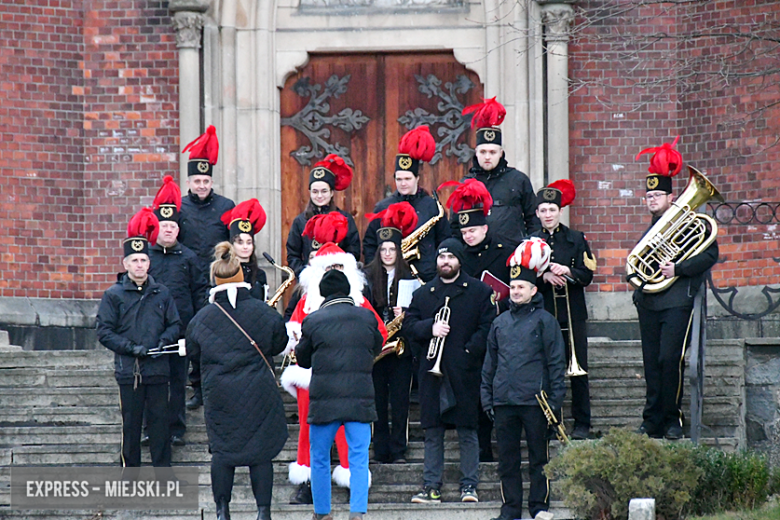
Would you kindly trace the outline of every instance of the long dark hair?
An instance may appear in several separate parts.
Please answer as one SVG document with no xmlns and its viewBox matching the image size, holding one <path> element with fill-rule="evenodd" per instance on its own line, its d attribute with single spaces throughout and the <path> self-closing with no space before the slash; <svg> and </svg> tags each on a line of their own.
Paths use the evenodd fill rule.
<svg viewBox="0 0 780 520">
<path fill-rule="evenodd" d="M 367 280 L 371 288 L 375 307 L 378 312 L 389 305 L 387 298 L 386 274 L 382 263 L 380 250 L 384 242 L 380 242 L 373 260 L 364 268 Z M 402 279 L 412 279 L 413 275 L 409 266 L 404 258 L 400 247 L 396 246 L 397 252 L 394 268 L 395 268 L 394 277 L 391 288 L 391 292 L 397 295 L 398 289 L 398 282 Z"/>
<path fill-rule="evenodd" d="M 319 207 L 314 204 L 310 199 L 307 204 L 304 210 L 303 214 L 306 221 L 312 218 L 314 215 L 328 213 L 332 211 L 339 211 L 339 208 L 335 204 L 333 198 L 329 204 Z"/>
<path fill-rule="evenodd" d="M 248 261 L 246 262 L 242 262 L 242 266 L 245 263 L 249 266 L 250 280 L 246 280 L 244 281 L 250 284 L 250 285 L 254 285 L 256 281 L 259 268 L 256 255 L 255 253 L 256 249 L 256 245 L 254 241 L 254 237 L 252 237 L 253 249 Z M 231 239 L 230 243 L 233 244 L 235 240 L 240 235 L 236 235 Z"/>
</svg>

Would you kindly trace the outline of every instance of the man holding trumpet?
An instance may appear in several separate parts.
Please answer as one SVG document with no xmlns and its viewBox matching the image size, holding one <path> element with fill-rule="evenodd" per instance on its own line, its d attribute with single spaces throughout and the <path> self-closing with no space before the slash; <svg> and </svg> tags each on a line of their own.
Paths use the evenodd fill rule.
<svg viewBox="0 0 780 520">
<path fill-rule="evenodd" d="M 420 420 L 425 433 L 424 488 L 411 499 L 413 503 L 440 503 L 444 463 L 444 436 L 447 425 L 457 428 L 460 453 L 460 499 L 464 502 L 477 502 L 479 450 L 477 429 L 478 425 L 480 373 L 487 334 L 495 314 L 491 300 L 492 290 L 485 284 L 461 271 L 463 246 L 458 239 L 447 238 L 438 246 L 437 275 L 432 281 L 416 290 L 405 318 L 403 330 L 414 348 L 429 344 L 428 352 L 415 352 L 420 361 L 419 378 Z"/>
</svg>

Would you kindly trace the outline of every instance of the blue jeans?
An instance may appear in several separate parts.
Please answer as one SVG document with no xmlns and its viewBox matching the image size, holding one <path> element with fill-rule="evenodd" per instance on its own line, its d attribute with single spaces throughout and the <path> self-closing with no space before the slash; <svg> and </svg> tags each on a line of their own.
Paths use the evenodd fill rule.
<svg viewBox="0 0 780 520">
<path fill-rule="evenodd" d="M 346 439 L 348 446 L 348 458 L 350 473 L 350 513 L 366 513 L 368 498 L 368 454 L 371 437 L 371 423 L 347 422 L 333 422 L 326 424 L 310 424 L 310 447 L 311 481 L 312 493 L 315 513 L 323 515 L 331 512 L 331 461 L 330 452 L 338 428 L 343 424 L 345 428 Z"/>
</svg>

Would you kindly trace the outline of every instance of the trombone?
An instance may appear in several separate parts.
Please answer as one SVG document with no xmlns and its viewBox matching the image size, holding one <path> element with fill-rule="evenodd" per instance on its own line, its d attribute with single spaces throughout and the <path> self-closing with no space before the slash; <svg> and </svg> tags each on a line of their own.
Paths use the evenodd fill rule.
<svg viewBox="0 0 780 520">
<path fill-rule="evenodd" d="M 445 343 L 446 337 L 441 337 L 437 336 L 432 338 L 429 343 L 429 348 L 426 357 L 427 360 L 431 360 L 436 359 L 433 367 L 428 372 L 438 377 L 442 377 L 441 364 L 443 349 Z M 451 311 L 448 304 L 451 297 L 446 297 L 444 305 L 437 313 L 434 319 L 434 322 L 442 322 L 448 325 Z"/>
<path fill-rule="evenodd" d="M 577 360 L 574 341 L 574 337 L 571 322 L 570 297 L 569 298 L 568 282 L 575 282 L 570 276 L 564 276 L 567 282 L 564 286 L 564 293 L 560 294 L 555 286 L 553 286 L 555 318 L 558 319 L 558 309 L 557 300 L 565 297 L 566 311 L 566 327 L 561 327 L 562 333 L 565 329 L 569 341 L 568 341 L 571 353 L 566 373 L 567 377 L 577 377 L 587 375 L 587 371 L 581 368 Z"/>
</svg>

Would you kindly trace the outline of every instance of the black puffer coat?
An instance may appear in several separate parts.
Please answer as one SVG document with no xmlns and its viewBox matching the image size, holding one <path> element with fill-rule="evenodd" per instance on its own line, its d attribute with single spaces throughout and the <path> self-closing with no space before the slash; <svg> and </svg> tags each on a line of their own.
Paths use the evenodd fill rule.
<svg viewBox="0 0 780 520">
<path fill-rule="evenodd" d="M 302 236 L 307 220 L 303 212 L 294 218 L 289 232 L 286 244 L 287 261 L 288 265 L 295 273 L 298 278 L 302 270 L 308 265 L 309 255 L 312 250 L 311 239 Z M 359 262 L 361 255 L 361 245 L 359 233 L 352 215 L 334 206 L 317 207 L 317 214 L 328 213 L 332 211 L 337 211 L 346 217 L 348 222 L 348 230 L 346 238 L 338 244 L 344 252 L 351 253 Z"/>
<path fill-rule="evenodd" d="M 419 361 L 419 391 L 421 422 L 423 428 L 435 427 L 449 424 L 471 428 L 477 428 L 479 412 L 479 392 L 482 363 L 485 352 L 487 335 L 496 312 L 491 302 L 492 290 L 485 284 L 467 275 L 463 271 L 453 283 L 445 284 L 438 277 L 415 291 L 412 302 L 404 318 L 402 336 L 412 339 L 412 347 L 418 350 L 415 354 Z M 444 303 L 446 296 L 450 297 L 450 330 L 443 349 L 441 367 L 444 377 L 436 377 L 428 372 L 433 366 L 435 361 L 425 359 L 431 335 L 435 316 Z M 441 414 L 440 401 L 443 383 L 446 390 L 448 384 L 454 395 L 454 407 Z"/>
<path fill-rule="evenodd" d="M 187 347 L 190 355 L 200 356 L 205 417 L 210 450 L 214 458 L 226 464 L 236 466 L 252 465 L 273 459 L 282 449 L 288 436 L 283 403 L 274 377 L 261 356 L 241 332 L 216 305 L 210 304 L 203 308 L 191 321 L 186 334 Z M 217 292 L 215 299 L 256 342 L 270 363 L 273 356 L 283 351 L 287 341 L 286 331 L 282 317 L 265 303 L 251 297 L 248 289 L 238 288 L 236 308 L 232 307 L 224 291 Z"/>
<path fill-rule="evenodd" d="M 137 286 L 124 272 L 118 275 L 118 281 L 103 294 L 97 315 L 97 333 L 100 343 L 115 353 L 115 377 L 118 384 L 133 384 L 136 379 L 139 384 L 159 384 L 169 382 L 169 362 L 165 356 L 136 358 L 132 355 L 133 347 L 141 344 L 149 349 L 174 343 L 179 339 L 180 320 L 173 297 L 165 286 L 155 282 L 151 275 L 141 287 Z"/>
<path fill-rule="evenodd" d="M 487 221 L 494 239 L 506 244 L 511 243 L 518 243 L 528 235 L 541 227 L 540 221 L 536 216 L 536 197 L 530 180 L 526 174 L 508 165 L 503 155 L 496 167 L 492 170 L 486 171 L 480 167 L 476 156 L 473 161 L 473 166 L 465 178 L 475 178 L 485 184 L 493 199 L 493 205 L 487 217 Z"/>
<path fill-rule="evenodd" d="M 383 339 L 378 329 L 376 316 L 367 309 L 355 306 L 351 298 L 339 295 L 326 298 L 321 307 L 303 320 L 301 331 L 301 339 L 295 350 L 298 363 L 301 368 L 312 368 L 308 424 L 325 424 L 337 421 L 370 423 L 377 420 L 372 372 L 374 359 L 381 351 Z"/>
<path fill-rule="evenodd" d="M 206 302 L 206 292 L 208 288 L 208 275 L 202 270 L 200 261 L 196 254 L 188 248 L 177 242 L 174 246 L 167 248 L 158 244 L 150 248 L 149 254 L 150 260 L 149 274 L 153 276 L 156 281 L 166 286 L 173 296 L 181 321 L 181 337 L 183 337 L 189 322 L 195 314 Z"/>
<path fill-rule="evenodd" d="M 217 194 L 213 191 L 203 201 L 195 194 L 189 191 L 187 196 L 182 197 L 181 214 L 179 241 L 194 252 L 200 259 L 202 269 L 207 273 L 214 254 L 214 248 L 218 243 L 229 239 L 229 230 L 221 220 L 222 215 L 227 211 L 236 207 L 233 201 L 223 196 Z"/>
</svg>

